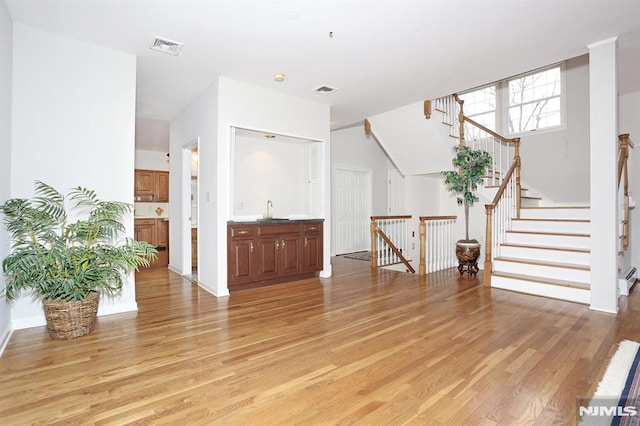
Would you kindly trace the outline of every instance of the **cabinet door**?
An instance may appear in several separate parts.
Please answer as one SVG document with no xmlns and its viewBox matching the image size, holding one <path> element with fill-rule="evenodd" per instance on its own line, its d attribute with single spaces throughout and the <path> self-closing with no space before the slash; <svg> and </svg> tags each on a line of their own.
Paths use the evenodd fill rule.
<svg viewBox="0 0 640 426">
<path fill-rule="evenodd" d="M 153 171 L 143 170 L 135 170 L 135 196 L 153 196 L 155 193 L 156 184 L 155 179 L 155 174 Z"/>
<path fill-rule="evenodd" d="M 302 265 L 303 272 L 315 272 L 323 270 L 323 244 L 322 223 L 315 223 L 305 224 L 303 232 L 303 245 L 302 250 L 303 254 Z"/>
<path fill-rule="evenodd" d="M 160 171 L 155 172 L 156 184 L 155 202 L 169 202 L 169 172 Z"/>
<path fill-rule="evenodd" d="M 162 219 L 156 219 L 156 246 L 162 246 L 168 248 L 169 244 L 169 221 Z"/>
<path fill-rule="evenodd" d="M 251 282 L 255 280 L 254 255 L 254 244 L 252 239 L 250 240 L 233 240 L 228 242 L 228 266 L 229 284 L 231 285 Z"/>
<path fill-rule="evenodd" d="M 140 241 L 145 241 L 155 246 L 157 245 L 156 229 L 155 220 L 153 219 L 145 219 L 141 220 L 134 220 L 134 236 L 135 240 Z"/>
<path fill-rule="evenodd" d="M 280 276 L 292 275 L 300 273 L 300 269 L 301 263 L 300 258 L 301 254 L 299 233 L 295 235 L 283 236 L 280 241 L 280 247 L 278 253 L 280 265 Z"/>
<path fill-rule="evenodd" d="M 266 237 L 262 238 L 259 238 L 257 242 L 257 280 L 263 280 L 278 277 L 279 275 L 279 261 L 280 239 L 277 237 Z"/>
</svg>

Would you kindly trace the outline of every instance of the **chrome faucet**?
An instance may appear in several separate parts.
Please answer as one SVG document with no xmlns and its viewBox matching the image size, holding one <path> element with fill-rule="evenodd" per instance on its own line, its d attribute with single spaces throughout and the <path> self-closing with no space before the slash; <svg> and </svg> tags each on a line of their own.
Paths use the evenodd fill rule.
<svg viewBox="0 0 640 426">
<path fill-rule="evenodd" d="M 267 218 L 271 218 L 272 216 L 269 209 L 271 207 L 272 209 L 273 205 L 273 204 L 271 200 L 268 200 L 266 204 L 267 204 L 267 209 L 266 216 Z"/>
</svg>

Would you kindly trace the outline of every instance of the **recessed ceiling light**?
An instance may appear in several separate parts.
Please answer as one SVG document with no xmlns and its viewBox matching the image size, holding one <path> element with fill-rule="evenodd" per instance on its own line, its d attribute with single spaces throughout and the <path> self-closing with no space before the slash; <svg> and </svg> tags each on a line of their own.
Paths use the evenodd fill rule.
<svg viewBox="0 0 640 426">
<path fill-rule="evenodd" d="M 174 41 L 160 37 L 155 36 L 149 48 L 153 50 L 172 55 L 176 56 L 180 54 L 183 47 L 183 43 Z"/>
<path fill-rule="evenodd" d="M 285 77 L 284 73 L 278 73 L 274 74 L 274 79 L 276 82 L 280 82 L 284 81 Z"/>
<path fill-rule="evenodd" d="M 272 134 L 268 134 L 264 136 L 267 138 L 272 139 L 276 137 L 276 136 Z"/>
</svg>

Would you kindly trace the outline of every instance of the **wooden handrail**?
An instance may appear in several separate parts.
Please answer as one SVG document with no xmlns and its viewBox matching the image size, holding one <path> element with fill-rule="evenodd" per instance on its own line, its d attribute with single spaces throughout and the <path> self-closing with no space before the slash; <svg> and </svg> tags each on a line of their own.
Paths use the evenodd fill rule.
<svg viewBox="0 0 640 426">
<path fill-rule="evenodd" d="M 521 138 L 506 138 L 493 131 L 489 129 L 483 125 L 468 117 L 464 116 L 464 121 L 465 121 L 480 129 L 489 134 L 495 138 L 505 143 L 510 144 L 514 144 L 518 142 Z"/>
<path fill-rule="evenodd" d="M 391 215 L 389 216 L 372 216 L 369 218 L 373 221 L 378 220 L 397 219 L 410 219 L 413 217 L 410 215 Z"/>
<path fill-rule="evenodd" d="M 628 184 L 628 165 L 629 149 L 634 147 L 633 143 L 630 141 L 628 133 L 618 135 L 619 143 L 618 172 L 618 188 L 620 188 L 621 181 L 624 181 L 623 191 L 624 201 L 624 217 L 621 222 L 623 226 L 623 231 L 620 237 L 622 243 L 622 247 L 625 251 L 628 247 L 629 235 L 629 222 L 630 216 Z"/>
<path fill-rule="evenodd" d="M 436 220 L 440 220 L 457 219 L 457 216 L 455 215 L 451 216 L 420 216 L 419 219 L 422 223 L 422 221 Z"/>
<path fill-rule="evenodd" d="M 372 228 L 385 242 L 391 249 L 394 253 L 409 270 L 410 272 L 415 273 L 415 270 L 399 249 L 395 245 L 381 229 L 373 224 Z"/>
<path fill-rule="evenodd" d="M 510 179 L 514 172 L 517 166 L 517 162 L 515 161 L 514 161 L 511 166 L 504 178 L 495 196 L 490 205 L 493 206 L 497 205 L 498 202 L 502 196 Z"/>
</svg>

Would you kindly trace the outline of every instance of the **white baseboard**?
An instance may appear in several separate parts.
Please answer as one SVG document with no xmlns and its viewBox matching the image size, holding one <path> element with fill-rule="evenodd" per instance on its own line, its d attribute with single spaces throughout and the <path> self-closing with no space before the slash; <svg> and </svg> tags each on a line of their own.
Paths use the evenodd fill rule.
<svg viewBox="0 0 640 426">
<path fill-rule="evenodd" d="M 635 267 L 631 267 L 624 275 L 620 277 L 618 282 L 619 290 L 619 294 L 623 296 L 628 296 L 631 288 L 635 283 L 638 275 L 637 269 Z"/>
<path fill-rule="evenodd" d="M 8 328 L 4 330 L 3 334 L 0 338 L 0 357 L 1 357 L 9 341 L 11 336 L 13 333 L 12 323 L 10 322 Z"/>
<path fill-rule="evenodd" d="M 129 312 L 138 310 L 136 302 L 131 302 L 127 303 L 117 304 L 111 305 L 99 303 L 98 310 L 98 317 L 106 315 Z M 40 315 L 26 318 L 16 319 L 13 320 L 13 329 L 16 330 L 41 326 L 46 326 L 46 320 L 43 313 Z"/>
</svg>

